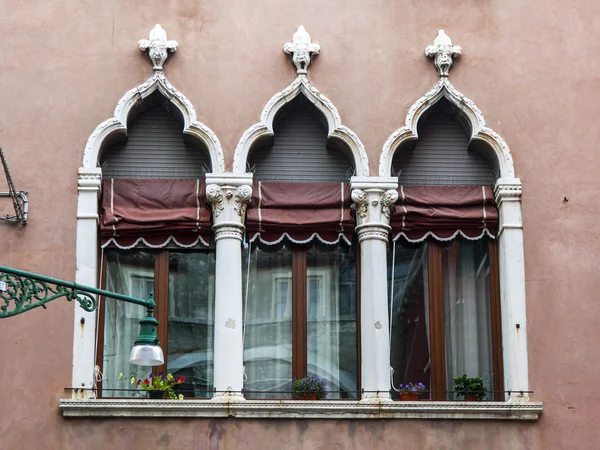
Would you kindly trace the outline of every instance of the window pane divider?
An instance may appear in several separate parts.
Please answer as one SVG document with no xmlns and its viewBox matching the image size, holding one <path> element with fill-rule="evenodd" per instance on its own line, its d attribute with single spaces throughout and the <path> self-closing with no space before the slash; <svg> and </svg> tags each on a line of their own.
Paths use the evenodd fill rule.
<svg viewBox="0 0 600 450">
<path fill-rule="evenodd" d="M 502 335 L 501 312 L 500 290 L 499 269 L 498 244 L 496 240 L 489 240 L 489 251 L 490 271 L 489 276 L 490 302 L 491 329 L 493 369 L 494 374 L 493 379 L 494 401 L 504 401 L 504 380 L 502 350 Z"/>
<path fill-rule="evenodd" d="M 443 305 L 443 285 L 442 262 L 442 247 L 438 244 L 431 241 L 428 244 L 428 267 L 429 287 L 430 341 L 431 379 L 432 400 L 446 400 L 446 375 L 445 352 L 444 316 Z"/>
<path fill-rule="evenodd" d="M 153 367 L 153 374 L 158 376 L 158 373 L 167 371 L 168 356 L 168 311 L 169 289 L 169 251 L 163 250 L 156 253 L 155 262 L 154 293 L 154 298 L 157 305 L 155 316 L 159 317 L 158 336 L 164 355 L 164 365 Z"/>
<path fill-rule="evenodd" d="M 306 248 L 302 247 L 294 247 L 292 255 L 292 308 L 293 312 L 292 321 L 292 378 L 302 378 L 306 376 L 307 372 L 307 280 Z"/>
</svg>

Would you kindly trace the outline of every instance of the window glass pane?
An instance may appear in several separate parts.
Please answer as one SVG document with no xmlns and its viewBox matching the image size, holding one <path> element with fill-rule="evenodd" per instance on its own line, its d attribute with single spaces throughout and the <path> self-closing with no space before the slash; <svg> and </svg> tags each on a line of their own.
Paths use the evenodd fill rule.
<svg viewBox="0 0 600 450">
<path fill-rule="evenodd" d="M 245 250 L 246 259 L 244 268 L 245 284 L 243 336 L 244 340 L 244 364 L 247 378 L 244 385 L 246 398 L 289 398 L 288 385 L 292 378 L 292 253 L 289 247 L 285 245 L 270 246 L 254 242 L 248 259 L 248 246 Z"/>
<path fill-rule="evenodd" d="M 444 298 L 444 311 L 447 391 L 453 390 L 453 378 L 467 374 L 468 377 L 481 377 L 489 391 L 493 386 L 490 313 L 489 259 L 487 239 L 474 241 L 456 240 L 443 250 Z M 454 398 L 451 393 L 448 398 Z"/>
<path fill-rule="evenodd" d="M 170 252 L 169 259 L 168 344 L 167 370 L 177 378 L 183 375 L 186 379 L 185 383 L 178 387 L 177 391 L 188 397 L 208 398 L 213 396 L 213 351 L 214 329 L 214 251 L 203 251 L 201 252 Z"/>
<path fill-rule="evenodd" d="M 398 242 L 392 244 L 389 254 L 390 261 L 388 262 L 390 285 L 391 366 L 394 370 L 392 382 L 397 389 L 400 384 L 413 383 L 423 383 L 429 392 L 431 385 L 430 337 L 427 256 L 427 247 L 425 243 L 417 245 L 405 244 Z M 398 393 L 393 388 L 391 392 L 392 398 L 398 398 Z M 422 393 L 419 398 L 429 398 L 429 393 Z"/>
<path fill-rule="evenodd" d="M 151 368 L 129 364 L 129 355 L 139 332 L 139 320 L 145 315 L 145 308 L 137 305 L 105 298 L 105 314 L 103 356 L 103 379 L 102 383 L 103 397 L 124 397 L 133 396 L 144 397 L 148 395 L 137 390 L 135 386 L 129 383 L 129 378 L 135 376 L 143 379 L 150 374 Z M 126 250 L 109 249 L 105 251 L 106 262 L 106 289 L 122 294 L 147 299 L 153 291 L 154 281 L 154 253 L 141 250 Z M 119 377 L 122 372 L 125 378 Z"/>
<path fill-rule="evenodd" d="M 357 340 L 357 321 L 356 260 L 355 247 L 342 244 L 335 246 L 319 244 L 307 249 L 307 352 L 308 375 L 315 375 L 326 380 L 330 393 L 327 398 L 357 398 L 358 385 Z"/>
</svg>

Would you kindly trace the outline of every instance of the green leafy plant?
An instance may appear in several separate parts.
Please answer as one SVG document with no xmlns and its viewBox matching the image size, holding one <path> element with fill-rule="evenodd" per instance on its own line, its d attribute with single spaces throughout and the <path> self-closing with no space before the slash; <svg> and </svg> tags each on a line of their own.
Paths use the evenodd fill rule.
<svg viewBox="0 0 600 450">
<path fill-rule="evenodd" d="M 455 378 L 453 379 L 454 385 L 454 391 L 457 396 L 461 396 L 465 398 L 467 395 L 471 395 L 476 396 L 478 400 L 482 400 L 486 398 L 488 391 L 487 387 L 485 387 L 483 383 L 483 379 L 479 377 L 474 377 L 470 378 L 465 374 L 461 377 Z"/>
<path fill-rule="evenodd" d="M 151 373 L 147 378 L 143 379 L 132 377 L 131 376 L 130 383 L 135 385 L 144 391 L 164 391 L 164 398 L 169 399 L 178 399 L 182 400 L 184 398 L 182 394 L 177 395 L 174 390 L 174 386 L 182 384 L 185 380 L 185 377 L 180 377 L 176 379 L 169 373 L 165 377 L 163 371 L 156 376 Z M 119 378 L 124 378 L 122 373 Z"/>
<path fill-rule="evenodd" d="M 317 394 L 317 399 L 323 399 L 327 396 L 328 388 L 325 380 L 313 375 L 303 378 L 294 380 L 289 384 L 289 389 L 293 397 L 303 397 L 315 393 Z"/>
</svg>

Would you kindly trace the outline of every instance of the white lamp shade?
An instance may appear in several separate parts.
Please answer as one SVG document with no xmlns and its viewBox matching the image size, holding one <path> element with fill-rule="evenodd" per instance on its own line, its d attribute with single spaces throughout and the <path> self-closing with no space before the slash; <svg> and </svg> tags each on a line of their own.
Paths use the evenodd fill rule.
<svg viewBox="0 0 600 450">
<path fill-rule="evenodd" d="M 157 345 L 141 344 L 133 347 L 130 354 L 129 362 L 136 365 L 147 366 L 158 366 L 164 364 L 164 357 L 163 352 L 160 346 Z"/>
</svg>

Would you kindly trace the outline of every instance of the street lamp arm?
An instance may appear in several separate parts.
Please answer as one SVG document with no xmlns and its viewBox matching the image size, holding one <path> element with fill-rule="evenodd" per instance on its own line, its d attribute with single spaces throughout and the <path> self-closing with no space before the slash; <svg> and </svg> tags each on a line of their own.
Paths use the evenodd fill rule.
<svg viewBox="0 0 600 450">
<path fill-rule="evenodd" d="M 7 267 L 0 266 L 0 319 L 14 316 L 40 306 L 45 307 L 46 303 L 59 298 L 65 298 L 69 301 L 76 300 L 84 310 L 91 312 L 97 308 L 97 301 L 95 296 L 102 296 L 143 306 L 152 311 L 155 309 L 156 305 L 153 299 L 142 299 L 75 283 Z"/>
</svg>

